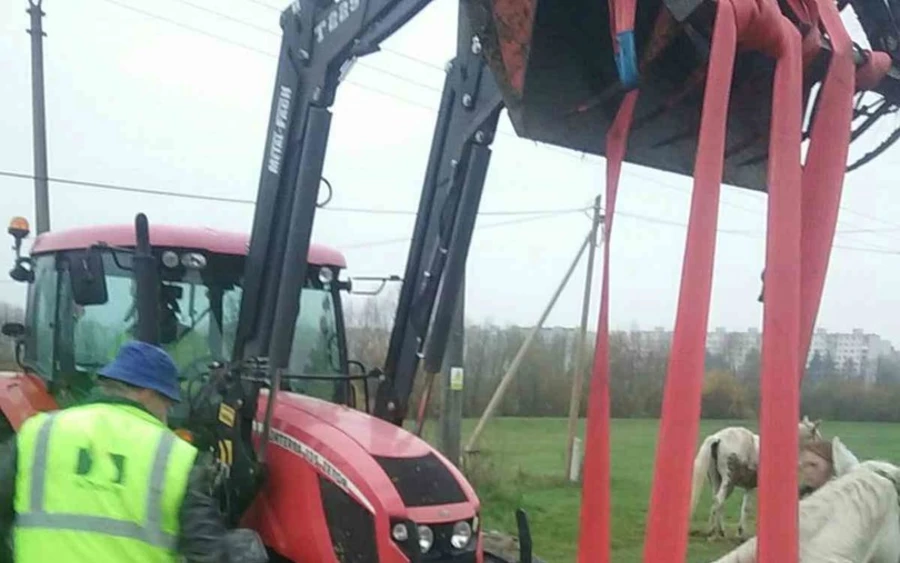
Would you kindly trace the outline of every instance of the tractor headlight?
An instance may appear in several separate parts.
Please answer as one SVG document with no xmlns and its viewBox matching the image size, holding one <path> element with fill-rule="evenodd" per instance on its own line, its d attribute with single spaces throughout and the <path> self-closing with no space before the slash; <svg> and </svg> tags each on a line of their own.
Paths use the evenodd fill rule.
<svg viewBox="0 0 900 563">
<path fill-rule="evenodd" d="M 453 533 L 450 540 L 451 544 L 454 549 L 463 549 L 469 544 L 472 538 L 473 532 L 472 528 L 468 522 L 464 521 L 460 521 L 455 524 L 453 529 Z"/>
<path fill-rule="evenodd" d="M 409 539 L 409 535 L 407 526 L 403 523 L 399 523 L 394 525 L 392 529 L 392 536 L 394 540 L 400 543 L 404 543 Z"/>
<path fill-rule="evenodd" d="M 418 526 L 419 544 L 422 553 L 427 553 L 431 548 L 434 542 L 434 535 L 432 530 L 430 527 L 423 525 Z"/>
</svg>

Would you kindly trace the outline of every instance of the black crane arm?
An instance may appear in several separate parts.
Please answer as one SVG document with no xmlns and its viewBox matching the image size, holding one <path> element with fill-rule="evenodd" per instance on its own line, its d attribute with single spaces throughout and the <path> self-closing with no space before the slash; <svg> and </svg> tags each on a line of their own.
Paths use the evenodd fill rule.
<svg viewBox="0 0 900 563">
<path fill-rule="evenodd" d="M 299 295 L 308 271 L 307 258 L 331 120 L 330 108 L 343 73 L 355 58 L 376 50 L 380 42 L 399 28 L 428 4 L 429 0 L 297 0 L 280 15 L 283 34 L 249 249 L 245 268 L 244 285 L 234 353 L 234 361 L 255 357 L 268 357 L 269 372 L 286 367 L 289 357 L 295 321 L 299 312 Z"/>
<path fill-rule="evenodd" d="M 243 293 L 234 354 L 235 364 L 251 358 L 266 358 L 270 381 L 275 371 L 287 366 L 296 318 L 299 313 L 299 295 L 308 272 L 307 258 L 331 119 L 330 107 L 343 74 L 352 60 L 378 50 L 380 43 L 427 6 L 430 0 L 307 0 L 295 2 L 280 15 L 283 35 L 250 244 L 245 269 Z M 500 109 L 502 96 L 482 58 L 478 37 L 468 29 L 467 18 L 460 17 L 458 54 L 447 76 L 396 317 L 385 372 L 387 377 L 377 396 L 376 415 L 400 423 L 405 415 L 420 356 L 425 356 L 427 371 L 437 371 L 443 356 L 452 313 L 463 274 Z"/>
<path fill-rule="evenodd" d="M 384 369 L 387 376 L 376 397 L 375 415 L 401 425 L 408 411 L 410 397 L 421 358 L 428 374 L 435 374 L 441 367 L 452 321 L 464 276 L 466 263 L 500 112 L 503 106 L 501 93 L 482 55 L 480 39 L 469 27 L 463 1 L 460 6 L 457 56 L 450 65 L 445 82 L 421 195 Z"/>
</svg>

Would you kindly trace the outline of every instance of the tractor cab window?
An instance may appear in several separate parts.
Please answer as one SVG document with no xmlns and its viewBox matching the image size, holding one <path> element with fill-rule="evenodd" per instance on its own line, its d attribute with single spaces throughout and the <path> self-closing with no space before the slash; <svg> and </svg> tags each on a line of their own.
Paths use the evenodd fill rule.
<svg viewBox="0 0 900 563">
<path fill-rule="evenodd" d="M 108 299 L 102 304 L 81 306 L 74 302 L 67 263 L 74 258 L 67 252 L 35 258 L 35 280 L 30 287 L 25 361 L 36 372 L 59 383 L 67 402 L 75 401 L 88 392 L 99 369 L 114 359 L 121 345 L 134 338 L 137 320 L 134 283 L 132 278 L 131 255 L 126 252 L 105 251 L 102 255 Z M 172 268 L 159 266 L 159 310 L 161 346 L 173 356 L 183 380 L 198 380 L 211 362 L 232 359 L 242 293 L 243 256 L 207 255 L 204 268 L 188 269 L 179 262 Z M 292 374 L 313 375 L 321 379 L 285 379 L 285 389 L 332 401 L 341 399 L 345 384 L 337 376 L 347 371 L 337 289 L 323 284 L 314 276 L 301 293 L 301 312 L 296 322 L 288 372 Z"/>
<path fill-rule="evenodd" d="M 56 258 L 53 254 L 35 257 L 33 268 L 36 280 L 29 286 L 26 329 L 25 363 L 36 372 L 44 377 L 51 377 L 54 370 L 54 352 L 57 317 L 58 275 L 56 265 Z"/>
<path fill-rule="evenodd" d="M 331 291 L 325 288 L 307 287 L 301 291 L 300 310 L 295 329 L 287 372 L 292 375 L 303 375 L 321 377 L 321 379 L 289 379 L 284 383 L 288 390 L 334 402 L 346 383 L 329 377 L 343 375 L 341 341 L 337 322 L 336 303 Z"/>
<path fill-rule="evenodd" d="M 210 362 L 230 358 L 233 333 L 229 341 L 223 333 L 223 303 L 231 300 L 230 295 L 240 292 L 234 275 L 227 275 L 228 268 L 216 271 L 217 264 L 214 260 L 206 272 L 181 268 L 161 271 L 159 289 L 159 330 L 161 346 L 173 357 L 183 377 L 189 379 L 203 372 Z M 78 306 L 67 299 L 72 309 L 73 368 L 77 371 L 94 373 L 114 358 L 120 346 L 134 337 L 137 320 L 134 283 L 132 279 L 130 255 L 123 253 L 104 253 L 104 266 L 109 299 L 102 305 Z M 65 296 L 68 284 L 64 282 L 61 287 Z"/>
</svg>

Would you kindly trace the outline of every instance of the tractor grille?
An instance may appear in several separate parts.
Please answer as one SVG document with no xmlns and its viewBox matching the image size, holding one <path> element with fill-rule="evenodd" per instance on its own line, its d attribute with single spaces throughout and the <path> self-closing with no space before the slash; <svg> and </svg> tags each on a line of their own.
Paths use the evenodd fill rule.
<svg viewBox="0 0 900 563">
<path fill-rule="evenodd" d="M 454 477 L 445 466 L 432 452 L 422 457 L 414 458 L 402 458 L 374 457 L 393 483 L 405 505 L 411 507 L 430 506 L 466 502 L 467 498 Z"/>
<path fill-rule="evenodd" d="M 324 511 L 335 555 L 339 563 L 378 563 L 374 520 L 371 513 L 353 499 L 335 484 L 319 475 L 319 482 Z"/>
</svg>

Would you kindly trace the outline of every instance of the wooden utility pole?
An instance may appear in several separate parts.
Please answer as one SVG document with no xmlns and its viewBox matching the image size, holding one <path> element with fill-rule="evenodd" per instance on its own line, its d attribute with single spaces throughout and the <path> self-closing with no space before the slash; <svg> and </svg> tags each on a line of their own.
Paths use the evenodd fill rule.
<svg viewBox="0 0 900 563">
<path fill-rule="evenodd" d="M 448 347 L 442 370 L 442 390 L 439 431 L 439 447 L 441 452 L 451 461 L 458 466 L 460 465 L 461 429 L 464 395 L 465 353 L 465 281 L 460 287 L 457 305 L 448 341 Z"/>
<path fill-rule="evenodd" d="M 30 16 L 31 29 L 27 30 L 31 37 L 33 113 L 33 143 L 36 233 L 40 234 L 50 229 L 49 210 L 48 176 L 44 89 L 43 60 L 43 38 L 46 34 L 42 30 L 42 18 L 45 14 L 41 8 L 41 0 L 29 0 L 29 7 L 27 12 Z"/>
<path fill-rule="evenodd" d="M 575 368 L 572 385 L 569 409 L 565 474 L 570 477 L 579 473 L 573 473 L 572 465 L 576 431 L 579 417 L 581 395 L 583 386 L 585 363 L 584 351 L 586 343 L 586 338 L 588 318 L 591 296 L 593 273 L 597 243 L 598 230 L 602 219 L 601 210 L 601 197 L 597 196 L 594 203 L 591 235 L 591 248 L 589 252 L 583 299 L 580 330 L 575 353 Z"/>
<path fill-rule="evenodd" d="M 501 402 L 506 391 L 530 347 L 556 303 L 575 269 L 582 255 L 592 240 L 590 232 L 582 243 L 577 254 L 546 307 L 536 325 L 532 328 L 500 382 L 477 424 L 465 447 L 466 454 L 475 452 L 475 446 L 487 422 Z"/>
</svg>

